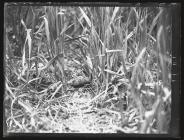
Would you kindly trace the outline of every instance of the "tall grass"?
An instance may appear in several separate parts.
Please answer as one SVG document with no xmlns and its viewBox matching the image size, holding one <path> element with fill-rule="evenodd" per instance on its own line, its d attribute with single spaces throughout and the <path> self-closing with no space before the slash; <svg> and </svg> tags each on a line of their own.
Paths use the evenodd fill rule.
<svg viewBox="0 0 184 140">
<path fill-rule="evenodd" d="M 164 103 L 171 104 L 170 85 L 171 80 L 169 78 L 171 63 L 170 49 L 168 41 L 172 37 L 168 31 L 171 27 L 170 18 L 167 14 L 167 8 L 159 7 L 152 8 L 150 7 L 83 7 L 43 6 L 37 7 L 31 6 L 30 11 L 28 10 L 27 18 L 22 18 L 19 22 L 23 27 L 21 32 L 25 32 L 25 39 L 22 45 L 22 55 L 20 61 L 15 61 L 15 58 L 7 61 L 6 66 L 10 68 L 10 73 L 6 73 L 6 84 L 7 94 L 11 99 L 11 117 L 16 125 L 23 129 L 23 127 L 20 122 L 16 121 L 13 115 L 13 105 L 17 99 L 18 104 L 27 110 L 31 115 L 31 125 L 36 127 L 36 115 L 39 111 L 31 107 L 28 103 L 24 103 L 21 98 L 28 96 L 27 92 L 22 90 L 26 88 L 31 95 L 33 91 L 39 95 L 41 93 L 49 94 L 51 89 L 56 89 L 50 95 L 53 100 L 59 91 L 63 96 L 67 91 L 65 86 L 68 82 L 66 73 L 70 66 L 66 65 L 66 61 L 72 60 L 72 66 L 76 65 L 83 69 L 95 84 L 97 90 L 93 98 L 88 102 L 87 106 L 94 102 L 96 102 L 103 97 L 101 101 L 105 102 L 106 98 L 111 94 L 112 85 L 117 89 L 113 94 L 118 93 L 118 99 L 121 100 L 126 93 L 130 101 L 128 106 L 132 106 L 137 109 L 140 119 L 136 130 L 140 133 L 164 133 L 168 131 L 168 127 L 162 121 L 167 122 L 165 115 L 171 113 L 163 109 Z M 47 87 L 39 92 L 38 88 L 43 82 L 43 73 L 49 72 L 49 78 L 46 79 Z M 14 46 L 11 44 L 6 35 L 6 47 L 10 51 Z M 18 78 L 17 85 L 11 84 L 11 74 Z M 125 110 L 120 106 L 122 125 L 125 125 L 124 116 L 123 114 Z M 144 103 L 146 97 L 148 97 L 150 108 Z M 54 80 L 49 84 L 47 80 L 50 79 L 51 75 L 54 75 Z M 32 90 L 29 86 L 36 81 L 36 84 Z M 157 129 L 153 124 L 156 120 L 158 127 Z M 119 90 L 123 84 L 127 88 Z M 6 26 L 6 30 L 15 27 Z M 32 15 L 33 19 L 32 21 L 28 17 Z M 29 26 L 29 21 L 32 22 L 32 26 Z M 16 62 L 17 66 L 13 63 Z"/>
</svg>

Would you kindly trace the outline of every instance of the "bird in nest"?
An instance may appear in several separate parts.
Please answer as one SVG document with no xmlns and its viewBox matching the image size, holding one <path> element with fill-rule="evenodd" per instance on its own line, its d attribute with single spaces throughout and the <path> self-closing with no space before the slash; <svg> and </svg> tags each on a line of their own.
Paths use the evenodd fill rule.
<svg viewBox="0 0 184 140">
<path fill-rule="evenodd" d="M 73 79 L 67 82 L 67 84 L 75 88 L 79 88 L 91 83 L 92 79 L 92 75 L 91 73 L 89 77 L 79 76 L 75 79 Z"/>
<path fill-rule="evenodd" d="M 91 83 L 92 79 L 92 68 L 93 68 L 91 59 L 88 55 L 87 58 L 85 60 L 83 65 L 82 66 L 83 72 L 85 76 L 79 76 L 75 79 L 70 80 L 68 83 L 69 85 L 75 88 L 79 88 Z"/>
</svg>

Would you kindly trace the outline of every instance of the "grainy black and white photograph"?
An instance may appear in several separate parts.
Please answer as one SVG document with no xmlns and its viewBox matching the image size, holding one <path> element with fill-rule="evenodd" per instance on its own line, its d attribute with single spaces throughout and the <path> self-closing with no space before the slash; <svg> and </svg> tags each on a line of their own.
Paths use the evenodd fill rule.
<svg viewBox="0 0 184 140">
<path fill-rule="evenodd" d="M 140 6 L 142 4 L 113 6 L 92 5 L 86 6 L 78 4 L 74 5 L 46 5 L 42 4 L 38 5 L 21 3 L 6 3 L 4 6 L 4 41 L 5 88 L 3 108 L 4 110 L 4 126 L 6 133 L 97 133 L 105 133 L 148 134 L 168 134 L 170 129 L 171 115 L 172 90 L 171 86 L 172 52 L 172 19 L 170 6 L 166 5 L 148 5 Z"/>
</svg>

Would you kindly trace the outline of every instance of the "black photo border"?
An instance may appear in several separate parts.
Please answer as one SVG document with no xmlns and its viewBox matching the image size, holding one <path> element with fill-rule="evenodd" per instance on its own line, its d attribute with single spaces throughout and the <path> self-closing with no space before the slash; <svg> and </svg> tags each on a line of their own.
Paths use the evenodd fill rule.
<svg viewBox="0 0 184 140">
<path fill-rule="evenodd" d="M 181 10 L 182 5 L 181 2 L 172 2 L 168 3 L 152 2 L 143 3 L 138 1 L 133 2 L 129 1 L 124 2 L 126 3 L 114 2 L 65 2 L 43 2 L 26 2 L 25 0 L 25 4 L 22 0 L 22 2 L 18 4 L 29 5 L 59 5 L 57 4 L 68 6 L 127 6 L 125 5 L 132 6 L 130 5 L 135 6 L 135 5 L 140 6 L 145 6 L 143 5 L 150 6 L 156 5 L 171 6 L 172 8 L 172 65 L 172 79 L 172 100 L 171 123 L 170 127 L 171 127 L 169 134 L 114 134 L 80 134 L 82 133 L 75 134 L 71 133 L 65 134 L 57 134 L 51 133 L 47 134 L 25 133 L 5 133 L 6 129 L 4 120 L 2 123 L 3 133 L 3 137 L 32 137 L 30 138 L 39 137 L 43 137 L 48 138 L 55 137 L 59 137 L 70 138 L 68 137 L 77 138 L 97 138 L 95 137 L 104 138 L 158 138 L 166 138 L 177 139 L 181 138 L 182 134 L 181 132 L 182 126 L 180 125 L 181 121 L 181 114 L 182 110 L 181 105 L 181 96 L 182 98 L 181 91 L 181 53 L 182 55 L 181 48 L 181 44 L 183 40 L 182 36 L 183 32 L 183 27 L 182 29 L 183 23 L 181 17 L 183 16 Z M 2 90 L 1 99 L 1 104 L 2 102 L 1 108 L 2 118 L 4 119 L 3 101 L 4 91 L 4 64 L 4 50 L 4 34 L 5 36 L 4 30 L 5 28 L 1 29 L 2 36 L 1 39 L 2 47 L 0 48 L 2 53 L 1 65 L 2 71 L 1 78 L 3 81 L 1 83 Z M 4 1 L 1 8 L 2 12 L 0 13 L 3 13 L 1 17 L 4 17 L 4 4 L 9 1 Z M 4 18 L 2 18 L 1 23 L 1 27 L 4 27 Z M 18 1 L 14 3 L 18 3 Z"/>
</svg>

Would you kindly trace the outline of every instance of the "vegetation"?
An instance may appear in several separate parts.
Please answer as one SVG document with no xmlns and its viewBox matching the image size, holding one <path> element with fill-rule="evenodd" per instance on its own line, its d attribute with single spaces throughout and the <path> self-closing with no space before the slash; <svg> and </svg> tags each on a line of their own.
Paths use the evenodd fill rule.
<svg viewBox="0 0 184 140">
<path fill-rule="evenodd" d="M 5 82 L 4 109 L 7 132 L 33 132 L 46 133 L 50 132 L 59 133 L 75 132 L 80 133 L 114 133 L 118 132 L 129 133 L 168 133 L 169 129 L 171 109 L 171 44 L 172 40 L 170 7 L 109 7 L 51 6 L 33 6 L 5 4 L 5 32 L 4 36 L 5 40 Z"/>
</svg>

